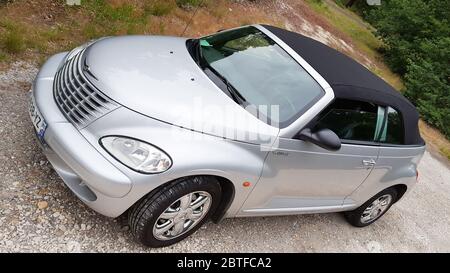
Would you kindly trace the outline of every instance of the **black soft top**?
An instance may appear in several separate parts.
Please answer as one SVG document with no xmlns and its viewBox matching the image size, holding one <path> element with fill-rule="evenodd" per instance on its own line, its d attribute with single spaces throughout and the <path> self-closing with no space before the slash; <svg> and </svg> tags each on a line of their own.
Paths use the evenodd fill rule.
<svg viewBox="0 0 450 273">
<path fill-rule="evenodd" d="M 267 25 L 262 25 L 267 29 L 277 36 L 298 54 L 316 70 L 331 86 L 335 94 L 336 98 L 350 99 L 373 102 L 379 105 L 392 107 L 401 113 L 403 119 L 405 130 L 404 134 L 405 138 L 405 145 L 423 145 L 424 142 L 419 133 L 418 124 L 419 115 L 414 105 L 410 102 L 399 92 L 379 77 L 374 74 L 362 65 L 352 59 L 320 42 L 297 33 L 276 27 Z"/>
</svg>

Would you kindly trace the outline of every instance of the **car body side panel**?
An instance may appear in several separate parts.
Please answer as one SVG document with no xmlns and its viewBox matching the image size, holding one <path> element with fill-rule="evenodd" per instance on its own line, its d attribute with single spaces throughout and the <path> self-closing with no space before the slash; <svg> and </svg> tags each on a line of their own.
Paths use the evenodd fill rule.
<svg viewBox="0 0 450 273">
<path fill-rule="evenodd" d="M 196 132 L 178 127 L 152 119 L 123 107 L 108 114 L 81 131 L 95 149 L 133 181 L 133 187 L 127 195 L 118 200 L 115 206 L 119 206 L 116 211 L 124 211 L 145 195 L 161 185 L 179 178 L 194 175 L 214 175 L 228 179 L 234 184 L 235 190 L 234 200 L 227 212 L 226 217 L 234 216 L 259 178 L 267 152 L 261 149 L 262 146 L 229 140 Z M 162 149 L 172 158 L 173 164 L 168 171 L 158 174 L 141 174 L 130 169 L 113 158 L 97 143 L 100 138 L 108 135 L 119 135 L 128 136 L 145 141 Z M 241 185 L 246 181 L 250 182 L 252 186 L 247 188 Z"/>
<path fill-rule="evenodd" d="M 339 151 L 328 151 L 310 143 L 294 139 L 280 139 L 279 147 L 268 155 L 260 181 L 242 208 L 239 216 L 268 215 L 335 211 L 347 209 L 353 204 L 347 204 L 343 208 L 343 200 L 364 182 L 372 169 L 362 164 L 363 160 L 377 159 L 379 146 L 370 146 L 343 144 Z"/>
<path fill-rule="evenodd" d="M 345 199 L 344 203 L 356 203 L 358 206 L 361 205 L 377 193 L 389 187 L 401 184 L 407 186 L 407 191 L 409 191 L 416 183 L 417 166 L 425 150 L 425 146 L 396 146 L 381 146 L 379 156 L 375 166 L 370 175 L 363 184 L 359 187 L 350 195 Z"/>
</svg>

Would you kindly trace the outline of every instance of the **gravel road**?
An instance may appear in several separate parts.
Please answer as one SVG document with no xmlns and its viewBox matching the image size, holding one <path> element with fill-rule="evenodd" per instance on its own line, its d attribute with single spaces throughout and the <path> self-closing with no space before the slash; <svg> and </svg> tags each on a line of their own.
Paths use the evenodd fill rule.
<svg viewBox="0 0 450 273">
<path fill-rule="evenodd" d="M 331 214 L 254 218 L 227 219 L 218 225 L 209 223 L 188 239 L 178 244 L 162 249 L 147 249 L 134 242 L 123 219 L 110 219 L 97 214 L 89 209 L 68 190 L 46 160 L 35 141 L 27 112 L 27 92 L 37 71 L 34 65 L 18 62 L 8 70 L 0 73 L 0 134 L 2 138 L 0 142 L 0 252 L 267 252 L 421 252 L 450 251 L 450 170 L 447 163 L 441 162 L 427 151 L 420 165 L 420 181 L 413 191 L 397 204 L 377 223 L 362 229 L 353 228 L 337 213 Z"/>
</svg>

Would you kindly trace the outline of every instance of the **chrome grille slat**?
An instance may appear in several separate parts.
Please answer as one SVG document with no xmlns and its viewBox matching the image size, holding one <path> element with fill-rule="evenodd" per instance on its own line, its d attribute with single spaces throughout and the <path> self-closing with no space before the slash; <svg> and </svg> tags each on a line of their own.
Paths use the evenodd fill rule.
<svg viewBox="0 0 450 273">
<path fill-rule="evenodd" d="M 83 73 L 83 50 L 77 54 L 62 66 L 56 73 L 54 83 L 54 98 L 59 108 L 66 118 L 73 124 L 80 129 L 85 127 L 95 120 L 120 106 L 98 90 L 87 78 Z"/>
<path fill-rule="evenodd" d="M 83 102 L 83 98 L 79 99 L 78 97 L 81 97 L 78 93 L 77 91 L 78 89 L 73 82 L 72 73 L 69 73 L 68 76 L 68 81 L 69 85 L 72 89 L 71 94 L 72 95 L 71 98 L 76 101 L 76 106 L 85 119 L 89 119 L 90 117 L 87 116 L 94 116 L 86 106 L 84 106 Z M 71 65 L 69 66 L 73 67 L 73 62 L 72 62 L 68 64 Z"/>
<path fill-rule="evenodd" d="M 115 108 L 109 109 L 108 105 L 109 106 L 114 106 L 114 103 L 109 104 L 111 105 L 106 104 L 102 101 L 101 101 L 95 96 L 101 97 L 104 101 L 108 101 L 109 99 L 103 93 L 93 91 L 96 89 L 89 81 L 85 76 L 83 73 L 79 73 L 80 81 L 83 81 L 83 84 L 81 86 L 84 90 L 89 96 L 92 99 L 102 107 L 107 108 L 105 109 L 111 110 Z M 81 57 L 79 57 L 77 63 L 77 69 L 82 72 L 82 64 Z"/>
<path fill-rule="evenodd" d="M 64 85 L 61 94 L 66 98 L 63 98 L 63 101 L 70 111 L 68 112 L 70 113 L 72 118 L 74 117 L 81 122 L 83 122 L 84 118 L 82 114 L 81 114 L 77 111 L 73 111 L 77 109 L 77 104 L 73 102 L 72 101 L 72 96 L 73 98 L 71 91 L 68 86 L 68 82 L 69 72 L 68 66 L 70 66 L 70 62 L 73 62 L 71 61 L 73 60 L 69 61 L 68 65 L 63 67 L 62 76 Z"/>
</svg>

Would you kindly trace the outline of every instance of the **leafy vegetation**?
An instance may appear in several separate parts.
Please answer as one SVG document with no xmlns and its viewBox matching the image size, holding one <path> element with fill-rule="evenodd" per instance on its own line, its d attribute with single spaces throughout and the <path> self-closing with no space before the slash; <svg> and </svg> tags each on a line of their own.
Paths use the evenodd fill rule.
<svg viewBox="0 0 450 273">
<path fill-rule="evenodd" d="M 450 139 L 450 26 L 449 22 L 450 16 L 450 2 L 446 0 L 387 0 L 382 2 L 381 6 L 370 6 L 358 4 L 356 7 L 361 13 L 376 29 L 376 35 L 380 37 L 385 44 L 381 49 L 386 61 L 393 71 L 403 76 L 405 85 L 404 94 L 414 102 L 420 112 L 423 119 L 443 132 Z"/>
</svg>

